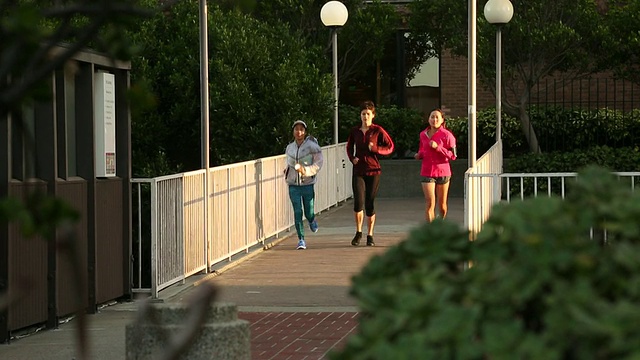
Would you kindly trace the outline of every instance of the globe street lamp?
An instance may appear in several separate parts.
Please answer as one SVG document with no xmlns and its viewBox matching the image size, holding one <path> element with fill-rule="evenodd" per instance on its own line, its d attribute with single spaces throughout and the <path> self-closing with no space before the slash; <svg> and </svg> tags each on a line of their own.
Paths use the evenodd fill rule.
<svg viewBox="0 0 640 360">
<path fill-rule="evenodd" d="M 501 57 L 502 48 L 501 41 L 501 27 L 512 19 L 513 15 L 513 6 L 509 0 L 490 0 L 485 4 L 484 11 L 484 15 L 487 21 L 492 24 L 497 25 L 496 34 L 496 141 L 501 140 L 501 117 L 502 109 L 501 102 L 502 98 L 501 91 L 501 74 L 502 70 Z"/>
<path fill-rule="evenodd" d="M 338 99 L 339 95 L 338 84 L 338 68 L 337 45 L 337 32 L 338 28 L 344 26 L 348 18 L 348 11 L 345 5 L 338 1 L 329 1 L 321 8 L 320 15 L 321 20 L 325 26 L 332 28 L 333 60 L 334 93 L 334 144 L 338 144 Z"/>
</svg>

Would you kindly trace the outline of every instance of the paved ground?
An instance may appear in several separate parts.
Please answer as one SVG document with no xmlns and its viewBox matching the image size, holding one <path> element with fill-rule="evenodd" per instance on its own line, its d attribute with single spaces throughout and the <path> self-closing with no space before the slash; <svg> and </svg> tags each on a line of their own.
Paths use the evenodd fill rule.
<svg viewBox="0 0 640 360">
<path fill-rule="evenodd" d="M 250 322 L 252 359 L 324 359 L 329 351 L 342 347 L 348 336 L 356 330 L 358 312 L 357 301 L 349 295 L 350 280 L 372 256 L 379 254 L 405 238 L 408 231 L 424 221 L 423 199 L 391 199 L 379 198 L 377 202 L 376 247 L 365 247 L 364 242 L 357 248 L 349 245 L 354 233 L 353 214 L 350 202 L 319 215 L 320 230 L 316 234 L 307 231 L 307 250 L 295 250 L 297 239 L 294 233 L 280 240 L 268 250 L 252 254 L 224 269 L 217 275 L 195 275 L 186 284 L 169 288 L 161 293 L 162 300 L 168 302 L 184 302 L 202 282 L 213 282 L 220 291 L 217 301 L 232 302 L 238 306 L 238 316 Z M 97 314 L 88 316 L 90 359 L 125 359 L 125 326 L 134 321 L 139 305 L 135 301 L 105 307 Z M 30 360 L 45 359 L 77 359 L 74 319 L 54 330 L 43 330 L 29 336 L 14 340 L 10 344 L 0 345 L 0 359 Z M 450 198 L 448 217 L 463 225 L 463 198 Z"/>
</svg>

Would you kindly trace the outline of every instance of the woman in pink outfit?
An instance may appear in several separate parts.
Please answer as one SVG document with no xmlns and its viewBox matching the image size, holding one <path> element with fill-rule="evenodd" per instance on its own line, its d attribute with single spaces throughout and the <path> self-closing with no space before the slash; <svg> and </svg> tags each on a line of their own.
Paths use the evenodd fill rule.
<svg viewBox="0 0 640 360">
<path fill-rule="evenodd" d="M 453 134 L 446 128 L 444 116 L 440 109 L 434 109 L 428 118 L 429 126 L 419 134 L 420 142 L 419 150 L 414 157 L 422 160 L 421 170 L 422 188 L 426 202 L 425 211 L 426 221 L 431 222 L 435 217 L 436 199 L 440 210 L 440 214 L 443 219 L 446 217 L 448 208 L 447 203 L 450 180 L 452 174 L 449 162 L 456 159 L 456 140 Z"/>
</svg>

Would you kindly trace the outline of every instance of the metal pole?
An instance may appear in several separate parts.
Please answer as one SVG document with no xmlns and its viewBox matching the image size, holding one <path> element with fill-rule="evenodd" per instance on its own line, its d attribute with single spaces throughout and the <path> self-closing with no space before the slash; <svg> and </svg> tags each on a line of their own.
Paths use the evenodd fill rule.
<svg viewBox="0 0 640 360">
<path fill-rule="evenodd" d="M 469 157 L 468 162 L 470 168 L 475 167 L 476 161 L 476 75 L 476 29 L 477 15 L 476 6 L 477 8 L 476 0 L 469 0 L 469 13 L 468 24 L 469 28 L 468 45 L 468 79 L 469 83 L 468 88 L 468 135 L 469 133 L 468 145 L 469 149 L 468 154 Z"/>
<path fill-rule="evenodd" d="M 202 154 L 202 166 L 205 170 L 204 179 L 204 224 L 204 250 L 205 254 L 204 258 L 206 263 L 205 272 L 209 273 L 209 217 L 208 213 L 209 187 L 209 168 L 210 164 L 209 155 L 209 91 L 208 86 L 209 82 L 208 77 L 208 28 L 207 23 L 208 17 L 206 0 L 200 0 L 199 16 L 200 38 L 200 66 L 201 110 Z"/>
<path fill-rule="evenodd" d="M 338 144 L 338 101 L 339 96 L 338 81 L 338 60 L 337 37 L 337 27 L 333 27 L 333 64 L 334 86 L 334 144 Z"/>
<path fill-rule="evenodd" d="M 498 24 L 496 34 L 496 121 L 496 141 L 499 141 L 501 138 L 501 117 L 502 109 L 501 102 L 502 98 L 501 91 L 501 70 L 502 72 L 501 57 L 502 48 L 501 41 L 501 25 Z"/>
</svg>

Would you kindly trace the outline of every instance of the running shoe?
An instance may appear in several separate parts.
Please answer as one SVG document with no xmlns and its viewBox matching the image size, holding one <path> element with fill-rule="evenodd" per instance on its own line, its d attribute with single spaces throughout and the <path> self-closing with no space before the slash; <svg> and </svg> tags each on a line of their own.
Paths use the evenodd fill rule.
<svg viewBox="0 0 640 360">
<path fill-rule="evenodd" d="M 358 246 L 360 242 L 360 240 L 362 236 L 362 232 L 356 232 L 355 236 L 354 237 L 351 242 L 351 245 L 356 246 Z"/>
<path fill-rule="evenodd" d="M 367 239 L 366 244 L 368 246 L 375 246 L 375 243 L 373 239 L 373 236 L 369 235 L 367 235 Z"/>
<path fill-rule="evenodd" d="M 306 249 L 306 244 L 304 240 L 305 239 L 300 239 L 298 242 L 298 244 L 296 249 L 301 250 Z"/>
<path fill-rule="evenodd" d="M 314 217 L 314 220 L 309 223 L 310 230 L 315 233 L 318 231 L 318 225 L 316 220 Z"/>
</svg>

